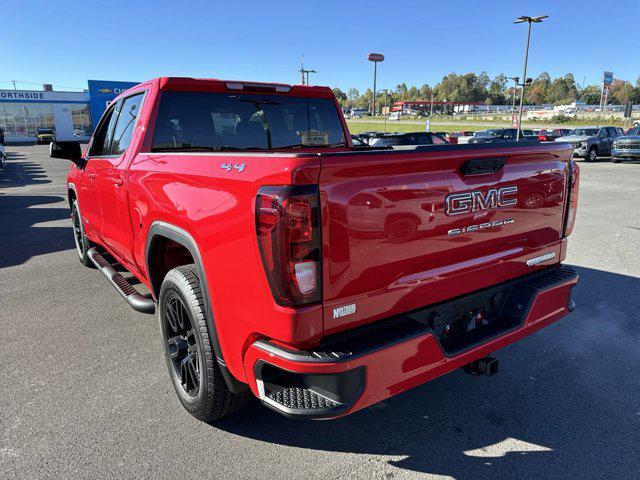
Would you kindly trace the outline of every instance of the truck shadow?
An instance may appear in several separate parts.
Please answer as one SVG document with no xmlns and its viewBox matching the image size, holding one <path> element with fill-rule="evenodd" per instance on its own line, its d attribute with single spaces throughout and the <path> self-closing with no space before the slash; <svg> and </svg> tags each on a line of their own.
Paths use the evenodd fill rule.
<svg viewBox="0 0 640 480">
<path fill-rule="evenodd" d="M 48 178 L 44 168 L 41 164 L 30 161 L 23 161 L 22 158 L 26 158 L 26 155 L 18 152 L 7 152 L 7 162 L 5 166 L 4 172 L 0 177 L 0 195 L 3 189 L 10 188 L 20 187 L 37 184 L 47 184 L 52 182 Z"/>
<path fill-rule="evenodd" d="M 74 245 L 73 235 L 70 221 L 65 222 L 65 226 L 38 226 L 37 224 L 68 219 L 70 215 L 67 200 L 61 196 L 23 196 L 5 195 L 0 197 L 0 219 L 2 223 L 0 230 L 0 268 L 19 265 L 34 256 L 71 249 Z M 51 207 L 54 203 L 60 206 Z"/>
<path fill-rule="evenodd" d="M 491 378 L 471 377 L 458 371 L 340 420 L 321 422 L 288 420 L 255 403 L 246 411 L 216 424 L 217 428 L 245 437 L 276 444 L 324 451 L 384 456 L 389 465 L 411 471 L 451 476 L 458 479 L 504 478 L 636 478 L 640 467 L 640 444 L 638 434 L 640 422 L 640 383 L 636 379 L 640 365 L 640 336 L 636 320 L 640 302 L 640 278 L 577 267 L 582 279 L 574 295 L 579 308 L 569 317 L 495 354 L 501 361 L 501 373 Z M 385 472 L 394 472 L 387 466 Z"/>
</svg>

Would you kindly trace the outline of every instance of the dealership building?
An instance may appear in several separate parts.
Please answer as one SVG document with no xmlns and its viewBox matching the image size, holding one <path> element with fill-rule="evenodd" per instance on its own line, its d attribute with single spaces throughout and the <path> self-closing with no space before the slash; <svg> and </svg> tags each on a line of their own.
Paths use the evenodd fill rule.
<svg viewBox="0 0 640 480">
<path fill-rule="evenodd" d="M 58 140 L 74 140 L 87 141 L 106 107 L 118 94 L 138 83 L 136 82 L 105 81 L 89 80 L 87 90 L 80 92 L 68 92 L 54 91 L 50 85 L 44 85 L 42 90 L 0 90 L 0 127 L 4 132 L 6 143 L 35 143 L 38 131 L 52 130 Z"/>
</svg>

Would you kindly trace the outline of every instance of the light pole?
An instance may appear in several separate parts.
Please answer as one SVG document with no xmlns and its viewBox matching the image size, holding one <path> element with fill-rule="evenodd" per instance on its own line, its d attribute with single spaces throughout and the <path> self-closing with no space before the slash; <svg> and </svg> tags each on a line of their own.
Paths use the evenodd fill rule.
<svg viewBox="0 0 640 480">
<path fill-rule="evenodd" d="M 382 90 L 385 95 L 385 104 L 384 109 L 386 113 L 384 115 L 384 133 L 386 133 L 386 124 L 389 113 L 388 106 L 388 89 L 383 89 L 385 90 Z"/>
<path fill-rule="evenodd" d="M 519 108 L 518 122 L 516 140 L 519 141 L 521 128 L 524 95 L 525 91 L 526 75 L 530 40 L 531 28 L 532 23 L 541 23 L 544 19 L 549 17 L 546 15 L 533 17 L 521 16 L 513 23 L 527 23 L 528 25 L 527 37 L 522 79 L 523 79 Z"/>
<path fill-rule="evenodd" d="M 432 117 L 433 115 L 433 91 L 432 87 L 428 86 L 430 94 L 430 113 L 429 117 Z"/>
<path fill-rule="evenodd" d="M 516 92 L 517 90 L 519 79 L 519 77 L 515 76 L 517 77 L 509 77 L 509 80 L 513 80 L 514 82 L 513 96 L 512 107 L 512 115 L 515 111 Z"/>
<path fill-rule="evenodd" d="M 376 85 L 377 67 L 377 63 L 384 61 L 384 55 L 377 53 L 369 53 L 367 57 L 368 60 L 374 63 L 373 89 L 373 96 L 372 115 L 375 116 L 376 112 Z"/>
</svg>

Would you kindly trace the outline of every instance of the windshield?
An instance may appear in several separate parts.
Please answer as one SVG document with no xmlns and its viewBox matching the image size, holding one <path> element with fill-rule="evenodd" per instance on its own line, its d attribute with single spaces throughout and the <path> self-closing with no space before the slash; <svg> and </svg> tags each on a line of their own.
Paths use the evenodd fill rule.
<svg viewBox="0 0 640 480">
<path fill-rule="evenodd" d="M 576 136 L 592 136 L 597 135 L 598 131 L 598 129 L 594 128 L 576 128 L 569 133 L 569 135 Z"/>
<path fill-rule="evenodd" d="M 38 133 L 41 134 L 53 134 L 53 130 L 47 129 L 38 129 Z"/>
<path fill-rule="evenodd" d="M 492 130 L 489 130 L 476 132 L 475 135 L 477 137 L 483 138 L 496 137 L 501 136 L 504 131 L 503 129 L 496 129 Z"/>
<path fill-rule="evenodd" d="M 306 147 L 321 148 L 347 145 L 337 109 L 332 99 L 288 97 L 281 95 L 259 94 L 231 94 L 196 92 L 167 92 L 162 95 L 154 133 L 152 151 L 205 151 L 285 149 Z"/>
</svg>

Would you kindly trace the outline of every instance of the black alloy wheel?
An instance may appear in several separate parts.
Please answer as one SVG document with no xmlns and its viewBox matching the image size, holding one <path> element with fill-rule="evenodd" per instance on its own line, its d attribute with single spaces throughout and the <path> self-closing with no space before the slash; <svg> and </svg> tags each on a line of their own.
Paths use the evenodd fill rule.
<svg viewBox="0 0 640 480">
<path fill-rule="evenodd" d="M 74 237 L 75 243 L 79 257 L 82 259 L 86 253 L 85 248 L 82 227 L 80 221 L 79 214 L 77 208 L 72 208 L 72 221 L 74 233 Z"/>
<path fill-rule="evenodd" d="M 158 312 L 163 348 L 172 384 L 181 403 L 190 414 L 203 421 L 210 423 L 237 411 L 244 407 L 251 395 L 248 388 L 233 393 L 229 388 L 221 370 L 218 358 L 214 354 L 207 317 L 208 313 L 203 290 L 200 283 L 200 270 L 193 264 L 177 266 L 165 275 L 158 298 Z"/>
<path fill-rule="evenodd" d="M 79 209 L 77 200 L 73 200 L 71 211 L 71 215 L 74 238 L 77 253 L 80 261 L 83 265 L 92 268 L 96 268 L 88 256 L 88 252 L 92 245 L 85 233 L 82 222 L 82 217 Z"/>
<path fill-rule="evenodd" d="M 189 396 L 194 397 L 198 394 L 201 382 L 201 370 L 199 350 L 195 332 L 188 310 L 179 296 L 173 291 L 167 292 L 168 297 L 163 305 L 164 311 L 161 318 L 165 318 L 165 325 L 164 334 L 172 365 L 171 373 L 175 380 Z"/>
</svg>

